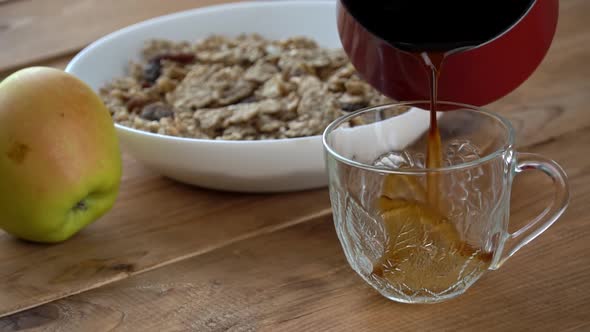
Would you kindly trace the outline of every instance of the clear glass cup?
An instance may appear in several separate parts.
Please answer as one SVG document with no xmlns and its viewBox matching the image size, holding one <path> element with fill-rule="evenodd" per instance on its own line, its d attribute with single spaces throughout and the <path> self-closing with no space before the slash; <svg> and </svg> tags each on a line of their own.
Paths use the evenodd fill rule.
<svg viewBox="0 0 590 332">
<path fill-rule="evenodd" d="M 454 103 L 440 103 L 457 109 L 437 114 L 442 144 L 443 166 L 435 169 L 424 167 L 429 124 L 428 101 L 386 105 L 360 110 L 342 117 L 330 124 L 322 135 L 329 178 L 330 195 L 336 230 L 349 264 L 368 283 L 388 299 L 406 303 L 429 303 L 447 300 L 463 293 L 488 270 L 496 270 L 507 259 L 553 224 L 566 209 L 569 199 L 569 192 L 566 174 L 556 162 L 536 154 L 516 152 L 514 148 L 514 130 L 506 119 L 476 107 Z M 508 232 L 510 195 L 513 178 L 521 172 L 532 169 L 542 171 L 554 181 L 555 199 L 540 215 L 514 233 Z"/>
</svg>

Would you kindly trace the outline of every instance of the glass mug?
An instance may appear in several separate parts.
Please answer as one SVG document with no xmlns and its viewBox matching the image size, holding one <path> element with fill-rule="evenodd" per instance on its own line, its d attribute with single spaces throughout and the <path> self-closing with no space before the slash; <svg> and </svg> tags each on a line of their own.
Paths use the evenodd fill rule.
<svg viewBox="0 0 590 332">
<path fill-rule="evenodd" d="M 341 117 L 328 126 L 322 135 L 329 178 L 330 195 L 336 230 L 349 264 L 365 281 L 387 298 L 403 303 L 430 303 L 443 301 L 461 295 L 488 270 L 498 269 L 509 257 L 552 225 L 566 209 L 569 199 L 569 192 L 566 174 L 557 163 L 539 155 L 516 152 L 514 148 L 514 130 L 507 120 L 495 114 L 472 106 L 454 103 L 442 103 L 457 110 L 437 114 L 443 153 L 443 168 L 425 169 L 425 155 L 429 124 L 428 102 L 410 102 L 367 108 Z M 514 233 L 508 232 L 510 192 L 514 176 L 529 169 L 540 170 L 552 178 L 556 190 L 554 200 L 539 216 Z"/>
</svg>

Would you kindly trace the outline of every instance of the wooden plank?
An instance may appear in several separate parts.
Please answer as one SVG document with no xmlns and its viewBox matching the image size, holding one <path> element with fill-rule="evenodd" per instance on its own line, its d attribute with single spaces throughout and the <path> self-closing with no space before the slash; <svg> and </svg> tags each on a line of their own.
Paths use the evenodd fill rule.
<svg viewBox="0 0 590 332">
<path fill-rule="evenodd" d="M 590 144 L 590 129 L 566 135 L 553 142 L 536 147 L 535 152 L 556 156 L 569 169 L 574 198 L 569 210 L 558 223 L 512 258 L 500 269 L 485 276 L 464 295 L 443 304 L 431 305 L 404 305 L 388 301 L 371 289 L 348 267 L 336 237 L 330 216 L 320 218 L 269 234 L 250 239 L 156 270 L 0 320 L 0 330 L 10 331 L 31 327 L 47 330 L 109 331 L 114 330 L 271 331 L 581 331 L 590 329 L 590 256 L 583 254 L 590 234 L 590 217 L 587 212 L 587 203 L 590 190 L 590 157 L 581 157 L 579 153 Z M 517 216 L 521 207 L 540 198 L 546 189 L 530 184 L 516 195 L 513 210 Z M 564 145 L 578 147 L 574 149 L 562 149 Z"/>
<path fill-rule="evenodd" d="M 0 4 L 0 71 L 4 71 L 27 65 L 76 51 L 102 36 L 131 24 L 153 17 L 178 11 L 210 5 L 232 2 L 232 0 L 177 0 L 173 1 L 147 0 L 55 0 L 48 1 L 39 0 L 11 1 Z"/>
<path fill-rule="evenodd" d="M 114 208 L 110 213 L 67 242 L 52 246 L 38 245 L 17 241 L 5 234 L 0 235 L 0 316 L 94 288 L 151 269 L 209 251 L 241 239 L 247 238 L 316 216 L 330 214 L 328 194 L 325 190 L 308 191 L 277 195 L 248 195 L 201 190 L 165 179 L 149 171 L 125 154 L 124 171 L 120 195 Z"/>
</svg>

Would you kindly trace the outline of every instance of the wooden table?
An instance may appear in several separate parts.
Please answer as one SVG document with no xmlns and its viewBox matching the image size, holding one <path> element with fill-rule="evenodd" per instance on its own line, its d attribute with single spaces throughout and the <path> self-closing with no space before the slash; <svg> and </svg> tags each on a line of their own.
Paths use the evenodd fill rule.
<svg viewBox="0 0 590 332">
<path fill-rule="evenodd" d="M 434 305 L 405 305 L 387 301 L 363 283 L 347 264 L 334 231 L 326 189 L 277 195 L 246 195 L 208 191 L 176 183 L 152 173 L 125 153 L 122 190 L 116 205 L 109 214 L 66 243 L 51 246 L 22 243 L 0 232 L 0 331 L 31 330 L 64 331 L 252 331 L 458 331 L 590 331 L 590 155 L 590 0 L 562 0 L 558 32 L 549 54 L 539 69 L 523 86 L 489 108 L 508 116 L 517 128 L 520 150 L 542 153 L 560 162 L 568 173 L 572 191 L 571 205 L 560 221 L 530 245 L 521 250 L 498 271 L 489 273 L 463 296 L 446 303 Z M 217 0 L 188 1 L 132 0 L 0 0 L 0 78 L 26 65 L 45 65 L 63 68 L 76 51 L 99 36 L 139 20 L 169 12 L 221 2 Z M 512 218 L 514 226 L 541 211 L 551 196 L 547 179 L 536 174 L 519 177 L 513 191 Z"/>
</svg>

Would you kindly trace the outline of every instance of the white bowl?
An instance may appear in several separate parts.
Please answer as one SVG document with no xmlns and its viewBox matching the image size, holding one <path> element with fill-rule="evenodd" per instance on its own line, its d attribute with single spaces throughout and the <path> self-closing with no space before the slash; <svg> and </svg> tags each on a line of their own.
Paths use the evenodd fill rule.
<svg viewBox="0 0 590 332">
<path fill-rule="evenodd" d="M 185 183 L 213 189 L 244 192 L 274 192 L 302 190 L 323 187 L 327 184 L 321 136 L 273 140 L 249 141 L 226 141 L 182 138 L 155 134 L 126 127 L 117 124 L 116 128 L 121 142 L 129 153 L 141 162 L 165 176 Z M 124 76 L 129 59 L 138 59 L 145 39 L 162 38 L 194 41 L 214 33 L 235 36 L 242 33 L 258 33 L 268 38 L 278 39 L 296 36 L 305 36 L 315 39 L 321 46 L 333 48 L 342 47 L 337 31 L 335 1 L 284 1 L 239 3 L 195 9 L 155 18 L 128 27 L 101 38 L 80 52 L 67 66 L 66 71 L 80 78 L 91 86 L 95 91 L 114 78 Z"/>
<path fill-rule="evenodd" d="M 320 136 L 287 139 L 252 141 L 226 141 L 182 138 L 149 133 L 116 124 L 116 128 L 121 142 L 129 153 L 141 162 L 165 176 L 186 183 L 213 189 L 246 192 L 270 192 L 291 191 L 323 187 L 327 185 L 321 140 Z M 162 38 L 194 41 L 208 36 L 213 33 L 235 36 L 241 33 L 258 33 L 268 38 L 279 39 L 298 35 L 311 37 L 324 47 L 341 47 L 336 28 L 335 1 L 282 1 L 278 2 L 258 2 L 229 4 L 195 9 L 151 19 L 128 27 L 108 35 L 91 44 L 74 57 L 65 70 L 82 79 L 96 91 L 113 78 L 124 75 L 129 59 L 138 58 L 144 41 L 151 38 Z"/>
</svg>

